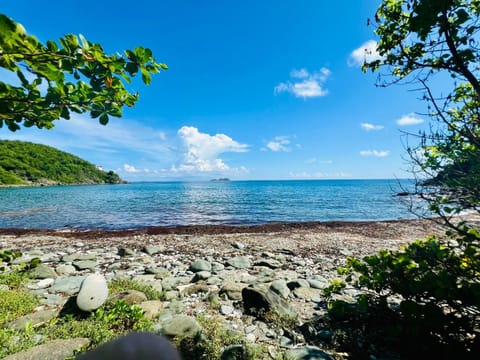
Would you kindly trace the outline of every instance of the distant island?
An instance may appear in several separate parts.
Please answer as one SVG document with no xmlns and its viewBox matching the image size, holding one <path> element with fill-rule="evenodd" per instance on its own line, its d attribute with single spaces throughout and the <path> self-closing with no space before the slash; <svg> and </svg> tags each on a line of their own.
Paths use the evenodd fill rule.
<svg viewBox="0 0 480 360">
<path fill-rule="evenodd" d="M 232 181 L 228 178 L 219 178 L 217 179 L 212 179 L 209 181 L 216 182 L 225 182 Z"/>
<path fill-rule="evenodd" d="M 118 184 L 123 182 L 119 175 L 112 171 L 107 171 L 76 156 L 59 150 L 49 146 L 20 141 L 0 140 L 0 186 L 56 185 L 67 184 Z"/>
</svg>

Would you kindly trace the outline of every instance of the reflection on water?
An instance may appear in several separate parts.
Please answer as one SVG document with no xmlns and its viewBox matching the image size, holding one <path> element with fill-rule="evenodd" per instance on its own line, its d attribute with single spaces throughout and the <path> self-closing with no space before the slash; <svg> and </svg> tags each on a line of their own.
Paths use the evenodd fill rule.
<svg viewBox="0 0 480 360">
<path fill-rule="evenodd" d="M 397 180 L 346 180 L 340 181 L 265 181 L 137 183 L 124 185 L 73 186 L 0 189 L 0 228 L 58 228 L 68 227 L 81 229 L 92 228 L 119 229 L 155 226 L 217 224 L 242 225 L 284 221 L 369 220 L 408 218 L 413 217 L 400 202 L 400 198 L 392 196 L 399 187 Z M 408 181 L 403 181 L 402 186 L 409 186 Z"/>
</svg>

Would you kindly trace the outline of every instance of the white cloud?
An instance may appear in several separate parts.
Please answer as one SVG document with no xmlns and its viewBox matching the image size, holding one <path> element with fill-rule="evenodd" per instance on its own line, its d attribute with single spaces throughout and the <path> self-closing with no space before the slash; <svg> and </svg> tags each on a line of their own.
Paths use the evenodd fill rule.
<svg viewBox="0 0 480 360">
<path fill-rule="evenodd" d="M 142 171 L 138 169 L 133 166 L 128 164 L 124 164 L 123 169 L 125 172 L 130 173 L 139 173 Z"/>
<path fill-rule="evenodd" d="M 197 128 L 189 126 L 184 126 L 177 132 L 183 142 L 185 147 L 183 163 L 178 166 L 172 165 L 171 172 L 201 172 L 224 171 L 231 170 L 229 166 L 219 157 L 220 153 L 235 152 L 239 153 L 248 151 L 248 145 L 238 143 L 228 136 L 224 134 L 211 135 L 199 132 Z"/>
<path fill-rule="evenodd" d="M 297 70 L 295 69 L 291 71 L 290 76 L 294 78 L 298 78 L 300 79 L 309 77 L 309 73 L 305 68 L 301 68 L 303 69 Z"/>
<path fill-rule="evenodd" d="M 384 126 L 382 125 L 378 125 L 367 123 L 362 123 L 361 126 L 364 130 L 369 131 L 376 131 L 384 129 Z"/>
<path fill-rule="evenodd" d="M 308 164 L 312 164 L 316 163 L 321 164 L 331 164 L 334 162 L 331 160 L 319 160 L 316 158 L 310 158 L 304 161 L 306 162 L 304 163 Z"/>
<path fill-rule="evenodd" d="M 374 61 L 382 59 L 382 56 L 378 53 L 377 48 L 377 42 L 373 40 L 369 40 L 356 49 L 351 53 L 347 62 L 349 66 L 361 66 L 365 63 L 370 63 Z"/>
<path fill-rule="evenodd" d="M 417 117 L 412 113 L 411 113 L 401 117 L 401 118 L 396 121 L 398 125 L 403 126 L 417 125 L 422 123 L 425 121 L 424 120 Z"/>
<path fill-rule="evenodd" d="M 304 99 L 308 98 L 324 96 L 328 94 L 328 90 L 324 89 L 323 85 L 331 74 L 330 70 L 323 68 L 317 72 L 311 73 L 303 68 L 299 70 L 293 69 L 290 74 L 293 81 L 281 82 L 274 89 L 274 93 L 277 94 L 284 92 L 292 93 L 297 97 L 303 97 Z"/>
<path fill-rule="evenodd" d="M 291 151 L 289 138 L 286 136 L 276 136 L 273 140 L 267 143 L 266 148 L 268 149 L 262 149 L 264 150 L 270 149 L 268 150 L 270 150 L 274 152 L 287 152 Z"/>
<path fill-rule="evenodd" d="M 390 152 L 391 151 L 385 150 L 362 150 L 361 152 L 360 150 L 360 155 L 363 156 L 385 157 L 389 156 Z"/>
<path fill-rule="evenodd" d="M 107 126 L 100 125 L 97 120 L 84 115 L 73 114 L 70 120 L 60 120 L 55 122 L 55 127 L 53 131 L 49 131 L 33 128 L 23 128 L 19 131 L 14 133 L 5 132 L 1 138 L 21 140 L 48 145 L 70 152 L 77 153 L 79 149 L 92 154 L 129 152 L 155 159 L 165 158 L 165 155 L 171 151 L 166 143 L 161 139 L 166 137 L 164 133 L 133 120 L 112 118 Z"/>
</svg>

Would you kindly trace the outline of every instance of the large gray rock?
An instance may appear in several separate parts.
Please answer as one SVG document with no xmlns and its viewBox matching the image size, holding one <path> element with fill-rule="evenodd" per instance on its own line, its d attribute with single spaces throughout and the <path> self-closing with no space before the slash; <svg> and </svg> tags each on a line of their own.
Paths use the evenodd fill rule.
<svg viewBox="0 0 480 360">
<path fill-rule="evenodd" d="M 200 271 L 196 273 L 195 274 L 195 275 L 191 281 L 192 282 L 196 282 L 208 279 L 210 276 L 211 278 L 211 272 L 207 271 Z"/>
<path fill-rule="evenodd" d="M 144 301 L 137 305 L 144 311 L 144 315 L 147 319 L 152 320 L 158 317 L 163 309 L 164 306 L 162 302 L 158 300 L 151 300 L 147 301 Z"/>
<path fill-rule="evenodd" d="M 238 269 L 247 268 L 249 268 L 251 265 L 250 259 L 246 256 L 237 256 L 226 261 L 227 265 L 231 266 Z"/>
<path fill-rule="evenodd" d="M 147 245 L 141 250 L 144 252 L 148 254 L 149 255 L 153 255 L 161 252 L 164 250 L 163 247 L 151 245 Z"/>
<path fill-rule="evenodd" d="M 39 279 L 56 278 L 57 276 L 56 272 L 51 268 L 48 266 L 44 264 L 40 264 L 37 266 L 29 272 L 33 279 Z"/>
<path fill-rule="evenodd" d="M 322 280 L 318 279 L 307 279 L 308 283 L 309 283 L 310 287 L 317 289 L 321 289 L 322 290 L 329 286 L 329 283 L 326 279 Z"/>
<path fill-rule="evenodd" d="M 176 315 L 160 323 L 160 332 L 165 335 L 170 337 L 181 336 L 190 337 L 192 338 L 198 335 L 201 331 L 201 327 L 195 318 L 184 315 Z"/>
<path fill-rule="evenodd" d="M 52 286 L 49 290 L 50 293 L 63 293 L 67 295 L 73 295 L 77 293 L 80 289 L 82 283 L 85 278 L 84 276 L 66 276 L 57 278 Z"/>
<path fill-rule="evenodd" d="M 91 311 L 97 309 L 103 305 L 106 301 L 108 297 L 108 289 L 107 282 L 104 276 L 100 274 L 93 274 L 86 277 L 82 284 L 76 300 L 78 308 L 83 311 Z"/>
<path fill-rule="evenodd" d="M 76 351 L 80 350 L 89 344 L 90 340 L 86 338 L 75 338 L 71 339 L 61 339 L 53 340 L 41 345 L 36 346 L 27 350 L 5 357 L 4 360 L 36 360 L 40 359 L 45 360 L 63 360 L 72 357 Z"/>
<path fill-rule="evenodd" d="M 40 310 L 42 311 L 35 312 L 21 317 L 5 325 L 5 327 L 14 329 L 19 330 L 24 329 L 26 324 L 29 323 L 34 327 L 39 326 L 49 321 L 54 318 L 58 315 L 58 310 Z"/>
<path fill-rule="evenodd" d="M 135 290 L 128 290 L 115 294 L 112 298 L 113 301 L 122 300 L 128 304 L 131 305 L 138 304 L 142 302 L 147 301 L 147 297 L 143 292 Z"/>
<path fill-rule="evenodd" d="M 320 349 L 316 347 L 311 346 L 307 346 L 302 348 L 292 349 L 286 352 L 287 359 L 298 360 L 332 360 L 332 357 L 328 354 Z"/>
<path fill-rule="evenodd" d="M 206 271 L 211 272 L 212 268 L 212 264 L 209 262 L 205 260 L 197 260 L 191 264 L 189 268 L 191 271 L 197 273 L 195 272 Z"/>
<path fill-rule="evenodd" d="M 286 301 L 267 287 L 263 285 L 255 285 L 253 286 L 247 287 L 242 290 L 242 295 L 243 305 L 245 313 L 262 318 L 263 318 L 266 313 L 274 312 L 281 316 L 296 317 L 297 314 L 295 312 Z"/>
<path fill-rule="evenodd" d="M 272 259 L 260 259 L 253 264 L 256 266 L 260 266 L 267 267 L 272 269 L 276 269 L 282 266 L 282 265 L 278 260 Z"/>
<path fill-rule="evenodd" d="M 287 299 L 290 293 L 290 289 L 288 288 L 285 280 L 281 279 L 278 279 L 273 281 L 270 285 L 270 289 L 274 292 L 282 297 L 282 298 Z"/>
<path fill-rule="evenodd" d="M 225 294 L 229 299 L 234 300 L 241 300 L 242 298 L 242 291 L 247 285 L 245 284 L 232 281 L 228 281 L 224 282 L 222 287 L 220 291 L 220 295 Z"/>
<path fill-rule="evenodd" d="M 56 272 L 60 275 L 70 275 L 76 272 L 76 270 L 74 266 L 69 264 L 61 264 L 56 267 Z"/>
<path fill-rule="evenodd" d="M 168 277 L 167 277 L 162 280 L 161 279 L 161 283 L 163 290 L 167 291 L 175 289 L 176 287 L 179 283 L 179 279 L 175 277 L 171 276 L 170 276 Z"/>
<path fill-rule="evenodd" d="M 323 293 L 321 290 L 313 288 L 300 287 L 293 290 L 293 294 L 298 298 L 308 301 L 316 301 L 316 302 L 320 301 L 321 297 L 322 297 Z"/>
<path fill-rule="evenodd" d="M 82 261 L 91 260 L 96 260 L 97 256 L 97 255 L 92 253 L 86 254 L 76 253 L 72 253 L 74 254 L 64 255 L 61 260 L 63 262 L 72 262 L 78 260 Z"/>
<path fill-rule="evenodd" d="M 97 262 L 94 260 L 80 260 L 73 262 L 73 266 L 78 270 L 94 270 L 97 265 Z"/>
</svg>

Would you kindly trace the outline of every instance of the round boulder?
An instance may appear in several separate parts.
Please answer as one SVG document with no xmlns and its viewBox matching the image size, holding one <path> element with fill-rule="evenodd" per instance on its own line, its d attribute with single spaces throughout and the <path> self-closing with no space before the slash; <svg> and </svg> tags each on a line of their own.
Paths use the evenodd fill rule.
<svg viewBox="0 0 480 360">
<path fill-rule="evenodd" d="M 100 274 L 94 274 L 86 277 L 82 284 L 76 300 L 79 309 L 85 311 L 92 311 L 100 307 L 104 304 L 108 297 L 108 289 L 107 282 L 104 276 Z"/>
</svg>

